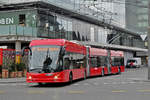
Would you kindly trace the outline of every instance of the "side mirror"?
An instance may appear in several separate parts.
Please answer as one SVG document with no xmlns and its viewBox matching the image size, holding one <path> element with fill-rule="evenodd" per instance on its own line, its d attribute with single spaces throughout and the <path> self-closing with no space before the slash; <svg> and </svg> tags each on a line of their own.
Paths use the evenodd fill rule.
<svg viewBox="0 0 150 100">
<path fill-rule="evenodd" d="M 65 54 L 65 47 L 61 47 L 60 54 L 61 52 L 61 56 L 64 56 Z"/>
<path fill-rule="evenodd" d="M 32 55 L 32 51 L 30 47 L 23 47 L 22 52 L 21 50 L 21 55 L 24 56 L 25 54 L 25 49 L 29 50 L 30 51 L 30 55 Z"/>
<path fill-rule="evenodd" d="M 70 60 L 70 58 L 68 57 L 64 57 L 64 59 Z"/>
</svg>

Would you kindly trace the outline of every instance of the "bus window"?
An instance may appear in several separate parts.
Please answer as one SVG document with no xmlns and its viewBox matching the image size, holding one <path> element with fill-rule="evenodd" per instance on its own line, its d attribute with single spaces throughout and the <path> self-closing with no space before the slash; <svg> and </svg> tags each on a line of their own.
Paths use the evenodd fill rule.
<svg viewBox="0 0 150 100">
<path fill-rule="evenodd" d="M 63 58 L 59 59 L 57 63 L 58 67 L 58 71 L 62 71 L 63 69 L 63 59 L 61 59 Z"/>
<path fill-rule="evenodd" d="M 101 65 L 101 57 L 97 57 L 97 67 L 100 67 Z"/>
<path fill-rule="evenodd" d="M 71 61 L 70 62 L 69 57 L 65 57 L 67 58 L 64 58 L 64 69 L 69 69 L 69 68 Z"/>
<path fill-rule="evenodd" d="M 66 52 L 64 58 L 64 65 L 65 69 L 74 69 L 85 68 L 86 66 L 86 57 L 82 54 L 70 52 Z M 65 68 L 68 67 L 69 67 L 70 65 L 70 68 Z"/>
<path fill-rule="evenodd" d="M 86 62 L 87 64 L 86 60 L 87 60 L 85 55 L 83 58 L 83 67 L 86 68 Z"/>
<path fill-rule="evenodd" d="M 103 56 L 99 56 L 98 58 L 97 56 L 97 66 L 99 67 L 108 65 L 107 64 L 107 57 Z"/>
<path fill-rule="evenodd" d="M 91 63 L 90 61 L 91 64 L 91 67 L 97 67 L 97 57 L 91 57 L 90 59 Z"/>
<path fill-rule="evenodd" d="M 124 58 L 122 58 L 120 59 L 121 63 L 121 66 L 124 66 Z"/>
<path fill-rule="evenodd" d="M 112 66 L 119 66 L 124 65 L 124 58 L 116 57 L 118 58 L 112 57 Z"/>
</svg>

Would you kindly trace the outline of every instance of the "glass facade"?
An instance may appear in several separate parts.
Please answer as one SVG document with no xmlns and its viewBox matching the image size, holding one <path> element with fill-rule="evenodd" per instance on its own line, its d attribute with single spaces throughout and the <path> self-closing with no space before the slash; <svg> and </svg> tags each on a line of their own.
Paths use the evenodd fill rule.
<svg viewBox="0 0 150 100">
<path fill-rule="evenodd" d="M 148 4 L 149 0 L 139 0 L 141 1 L 133 0 L 127 0 L 127 2 L 129 2 L 136 5 L 137 6 L 131 5 L 126 5 L 126 28 L 127 28 L 132 31 L 136 32 L 138 34 L 147 34 L 148 20 Z"/>
<path fill-rule="evenodd" d="M 95 0 L 97 1 L 91 0 L 0 0 L 1 2 L 6 3 L 12 4 L 13 3 L 21 3 L 26 2 L 41 1 L 55 5 L 59 7 L 63 8 L 76 12 L 80 13 L 84 15 L 89 16 L 93 18 L 101 20 L 105 22 L 106 23 L 108 23 L 116 25 L 120 27 L 125 27 L 125 0 L 121 0 L 118 2 L 114 1 L 116 2 L 107 1 L 105 0 L 101 1 L 103 0 Z M 121 1 L 121 5 L 120 3 Z"/>
<path fill-rule="evenodd" d="M 20 35 L 31 36 L 35 36 L 36 38 L 37 34 L 36 36 L 37 31 L 36 22 L 37 18 L 36 20 L 37 11 L 35 10 L 33 10 L 29 9 L 31 10 L 11 11 L 7 11 L 5 12 L 1 11 L 0 14 L 0 34 L 1 36 L 14 35 Z"/>
<path fill-rule="evenodd" d="M 142 42 L 140 37 L 132 35 L 127 34 L 122 32 L 117 31 L 108 29 L 100 26 L 89 23 L 83 21 L 68 17 L 58 14 L 50 12 L 49 15 L 47 12 L 46 14 L 48 15 L 42 14 L 38 14 L 39 18 L 38 23 L 43 23 L 39 26 L 37 26 L 38 30 L 38 37 L 58 38 L 61 38 L 70 40 L 87 41 L 92 41 L 101 43 L 106 44 L 109 42 L 110 44 L 114 44 L 127 46 L 136 47 L 144 47 L 143 42 Z M 113 39 L 112 38 L 116 37 L 117 38 Z M 113 40 L 111 41 L 110 41 L 111 39 Z"/>
<path fill-rule="evenodd" d="M 62 38 L 70 40 L 73 40 L 86 41 L 90 40 L 90 27 L 91 25 L 85 22 L 84 22 L 74 19 L 60 15 L 53 13 L 51 13 L 47 14 L 49 13 L 41 14 L 39 12 L 38 17 L 39 18 L 37 24 L 38 25 L 37 28 L 38 29 L 37 36 L 39 37 L 56 38 Z M 95 34 L 94 32 L 93 34 Z"/>
<path fill-rule="evenodd" d="M 97 6 L 103 10 L 99 12 L 102 12 L 103 13 L 105 18 L 104 18 L 106 23 L 109 23 L 120 27 L 125 28 L 125 0 L 118 0 L 120 1 L 116 0 L 112 0 L 114 1 L 108 0 L 98 0 L 99 5 Z"/>
<path fill-rule="evenodd" d="M 106 27 L 98 26 L 99 25 L 89 23 L 82 20 L 77 19 L 70 16 L 64 16 L 62 13 L 58 14 L 47 9 L 46 10 L 40 9 L 36 8 L 38 9 L 28 9 L 5 11 L 1 11 L 0 14 L 0 34 L 1 36 L 5 35 L 13 35 L 26 36 L 30 36 L 42 38 L 49 38 L 54 39 L 58 38 L 70 40 L 87 41 L 92 41 L 105 44 L 109 43 L 111 44 L 115 44 L 129 46 L 142 47 L 142 49 L 144 45 L 142 43 L 141 38 L 129 34 L 123 33 L 119 31 L 108 29 Z M 64 3 L 66 3 L 66 7 L 71 4 L 68 2 L 73 2 L 77 3 L 77 4 L 81 2 L 80 0 L 64 0 Z M 55 1 L 62 3 L 62 0 L 51 0 L 51 2 Z M 76 6 L 77 5 L 73 6 L 76 7 Z M 30 0 L 25 0 L 28 1 Z M 86 14 L 85 17 L 86 19 Z"/>
</svg>

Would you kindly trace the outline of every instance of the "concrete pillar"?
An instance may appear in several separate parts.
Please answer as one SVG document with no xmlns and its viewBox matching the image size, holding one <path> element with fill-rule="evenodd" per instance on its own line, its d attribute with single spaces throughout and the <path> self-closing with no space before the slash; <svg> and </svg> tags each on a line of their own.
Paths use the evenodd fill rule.
<svg viewBox="0 0 150 100">
<path fill-rule="evenodd" d="M 20 41 L 16 41 L 15 44 L 16 53 L 16 57 L 15 62 L 19 64 L 21 60 L 20 56 L 21 48 L 21 42 Z"/>
<path fill-rule="evenodd" d="M 21 51 L 21 42 L 20 41 L 16 41 L 15 43 L 15 47 L 16 51 Z"/>
<path fill-rule="evenodd" d="M 126 66 L 127 61 L 129 58 L 133 58 L 133 52 L 124 52 L 124 65 Z"/>
</svg>

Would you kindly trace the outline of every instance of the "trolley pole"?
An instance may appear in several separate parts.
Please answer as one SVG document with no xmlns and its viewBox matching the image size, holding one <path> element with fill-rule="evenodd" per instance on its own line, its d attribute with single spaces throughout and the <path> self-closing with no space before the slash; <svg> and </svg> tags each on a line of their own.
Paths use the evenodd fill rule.
<svg viewBox="0 0 150 100">
<path fill-rule="evenodd" d="M 150 3 L 149 1 L 148 13 L 148 17 L 149 15 L 148 20 L 148 25 L 149 23 L 148 28 L 148 80 L 150 80 Z"/>
</svg>

